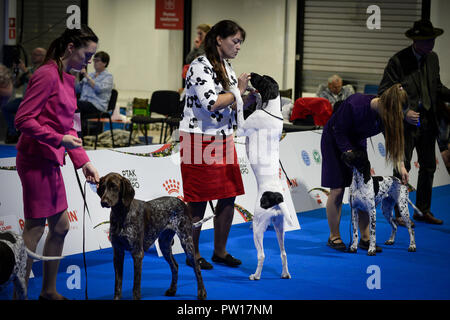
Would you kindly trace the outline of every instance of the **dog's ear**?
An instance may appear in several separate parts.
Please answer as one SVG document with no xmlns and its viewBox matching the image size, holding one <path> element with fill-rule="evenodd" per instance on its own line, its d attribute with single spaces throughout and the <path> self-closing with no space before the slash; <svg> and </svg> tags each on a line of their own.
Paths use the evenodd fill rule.
<svg viewBox="0 0 450 320">
<path fill-rule="evenodd" d="M 267 96 L 268 100 L 276 99 L 279 94 L 279 86 L 277 82 L 271 77 L 267 75 L 262 76 L 267 84 L 268 90 Z"/>
<path fill-rule="evenodd" d="M 135 195 L 135 191 L 130 182 L 127 178 L 123 177 L 122 176 L 121 183 L 121 192 L 122 204 L 123 202 L 124 206 L 129 207 Z"/>
<path fill-rule="evenodd" d="M 99 197 L 102 197 L 104 193 L 105 189 L 105 177 L 101 177 L 99 181 L 99 185 L 97 189 L 97 193 Z"/>
<path fill-rule="evenodd" d="M 371 168 L 370 162 L 368 158 L 367 152 L 360 150 L 356 150 L 352 151 L 349 151 L 342 153 L 341 158 L 345 164 L 351 168 L 355 168 L 363 175 L 364 179 L 364 183 L 367 183 L 370 179 L 371 175 L 370 174 L 370 166 Z"/>
</svg>

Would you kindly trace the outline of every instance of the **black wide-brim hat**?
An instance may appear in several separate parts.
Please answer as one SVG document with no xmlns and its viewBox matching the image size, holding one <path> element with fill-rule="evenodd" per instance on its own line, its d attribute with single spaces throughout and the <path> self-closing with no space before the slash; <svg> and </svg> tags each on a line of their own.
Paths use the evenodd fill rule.
<svg viewBox="0 0 450 320">
<path fill-rule="evenodd" d="M 434 28 L 432 24 L 429 20 L 421 20 L 414 22 L 414 26 L 410 29 L 405 32 L 406 37 L 407 37 L 413 40 L 426 40 L 435 38 L 443 34 L 443 29 L 438 28 Z"/>
</svg>

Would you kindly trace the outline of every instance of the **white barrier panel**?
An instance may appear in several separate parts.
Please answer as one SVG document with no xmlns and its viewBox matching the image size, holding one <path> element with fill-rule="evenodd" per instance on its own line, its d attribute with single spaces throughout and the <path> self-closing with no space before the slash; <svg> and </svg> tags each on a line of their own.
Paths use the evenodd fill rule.
<svg viewBox="0 0 450 320">
<path fill-rule="evenodd" d="M 320 147 L 320 143 L 322 131 L 317 129 L 316 131 L 309 131 L 290 133 L 283 139 L 280 148 L 280 158 L 288 176 L 292 184 L 290 188 L 293 202 L 297 212 L 302 212 L 324 207 L 326 204 L 328 188 L 321 188 L 321 173 L 322 157 Z M 372 174 L 376 175 L 389 176 L 393 174 L 392 166 L 385 161 L 385 143 L 383 134 L 380 134 L 367 140 L 367 150 L 372 169 Z M 433 187 L 450 184 L 450 177 L 447 171 L 436 143 L 436 156 L 437 168 L 434 176 Z M 414 149 L 411 165 L 411 169 L 409 175 L 409 181 L 412 186 L 417 186 L 417 181 L 419 168 L 416 151 Z M 344 203 L 348 203 L 348 189 L 347 187 L 344 196 Z"/>
<path fill-rule="evenodd" d="M 134 186 L 137 199 L 148 200 L 167 195 L 183 198 L 181 174 L 179 167 L 179 152 L 173 152 L 170 156 L 162 157 L 141 156 L 143 154 L 157 151 L 162 145 L 153 145 L 110 150 L 88 151 L 88 155 L 102 176 L 110 172 L 117 172 L 128 178 Z M 282 181 L 284 198 L 291 212 L 302 212 L 324 207 L 327 199 L 327 188 L 321 188 L 321 173 L 322 157 L 320 149 L 321 130 L 290 133 L 280 142 L 280 159 L 287 176 L 280 170 L 280 177 Z M 22 189 L 18 175 L 14 168 L 8 170 L 7 166 L 15 166 L 15 158 L 0 159 L 0 177 L 1 181 L 0 202 L 0 230 L 13 230 L 21 234 L 24 222 L 23 217 Z M 82 252 L 83 209 L 83 201 L 70 158 L 66 157 L 67 164 L 62 168 L 68 199 L 68 213 L 70 224 L 70 231 L 66 238 L 63 255 L 68 255 Z M 99 197 L 87 186 L 86 198 L 90 214 L 85 220 L 86 242 L 86 252 L 112 246 L 108 240 L 109 224 L 109 209 L 101 208 Z M 256 181 L 246 154 L 243 139 L 239 138 L 235 143 L 246 194 L 236 198 L 237 207 L 232 224 L 248 222 L 248 213 L 253 213 L 256 199 Z M 375 175 L 392 175 L 392 167 L 385 163 L 384 137 L 380 134 L 368 140 L 368 155 Z M 433 186 L 450 185 L 450 179 L 436 144 L 437 166 Z M 418 172 L 417 156 L 414 151 L 410 176 L 410 184 L 416 187 Z M 183 252 L 177 238 L 173 249 L 174 253 Z M 212 218 L 203 225 L 203 229 L 213 228 Z M 286 231 L 299 229 L 300 226 L 296 218 L 294 227 L 286 227 Z M 208 204 L 205 217 L 213 214 Z M 43 239 L 38 246 L 37 252 L 42 253 Z M 85 179 L 80 169 L 79 173 L 83 186 Z M 344 202 L 348 202 L 348 188 L 344 197 Z M 291 180 L 292 185 L 288 188 L 287 177 Z"/>
<path fill-rule="evenodd" d="M 131 182 L 135 190 L 135 198 L 146 201 L 162 196 L 170 195 L 183 199 L 179 152 L 172 152 L 170 156 L 161 157 L 149 156 L 149 154 L 162 148 L 160 144 L 150 146 L 136 147 L 108 150 L 87 151 L 92 162 L 102 176 L 110 172 L 116 172 L 128 178 Z M 22 233 L 24 220 L 23 216 L 22 187 L 16 170 L 5 170 L 7 166 L 15 166 L 15 158 L 0 159 L 0 175 L 2 183 L 0 195 L 0 228 L 12 230 Z M 66 164 L 62 169 L 68 200 L 68 215 L 70 223 L 70 231 L 66 238 L 63 255 L 69 255 L 82 252 L 83 210 L 84 204 L 72 163 L 66 156 Z M 109 237 L 109 217 L 110 209 L 101 207 L 99 196 L 86 185 L 86 200 L 89 210 L 86 214 L 85 225 L 85 235 L 86 251 L 110 247 Z M 237 206 L 233 220 L 233 224 L 249 221 L 249 213 L 253 213 L 256 199 L 256 182 L 245 152 L 245 145 L 237 142 L 236 147 L 244 184 L 245 194 L 237 197 L 235 202 Z M 290 210 L 295 211 L 285 177 L 279 174 L 284 188 L 283 196 Z M 174 254 L 183 252 L 177 236 L 173 249 Z M 48 228 L 37 248 L 37 253 L 42 253 L 43 245 Z M 202 228 L 206 229 L 214 227 L 212 218 L 204 224 Z M 295 216 L 295 227 L 286 227 L 287 231 L 301 228 Z M 78 174 L 83 187 L 85 180 L 84 175 L 78 169 Z M 212 209 L 208 206 L 204 217 L 212 215 Z M 158 255 L 162 255 L 157 244 Z"/>
</svg>

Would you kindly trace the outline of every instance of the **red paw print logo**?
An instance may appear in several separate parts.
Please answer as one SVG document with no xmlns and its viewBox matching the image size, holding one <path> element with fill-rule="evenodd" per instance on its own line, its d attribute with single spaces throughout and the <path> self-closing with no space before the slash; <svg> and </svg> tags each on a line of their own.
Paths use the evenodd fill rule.
<svg viewBox="0 0 450 320">
<path fill-rule="evenodd" d="M 167 179 L 163 184 L 163 186 L 168 193 L 170 195 L 174 193 L 179 193 L 180 189 L 180 182 L 175 180 L 176 179 Z"/>
<path fill-rule="evenodd" d="M 420 167 L 420 166 L 418 162 L 416 161 L 415 160 L 414 165 L 418 170 Z"/>
<path fill-rule="evenodd" d="M 321 205 L 322 203 L 322 201 L 319 194 L 316 194 L 315 197 L 317 204 Z"/>
</svg>

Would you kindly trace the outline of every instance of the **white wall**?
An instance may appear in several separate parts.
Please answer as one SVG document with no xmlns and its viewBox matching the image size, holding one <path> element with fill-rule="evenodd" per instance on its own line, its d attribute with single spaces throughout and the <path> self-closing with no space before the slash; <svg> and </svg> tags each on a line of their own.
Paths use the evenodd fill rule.
<svg viewBox="0 0 450 320">
<path fill-rule="evenodd" d="M 125 105 L 128 100 L 134 97 L 149 98 L 154 90 L 178 90 L 181 86 L 181 82 L 183 39 L 183 30 L 165 30 L 155 29 L 155 0 L 90 0 L 88 9 L 89 13 L 88 24 L 92 28 L 99 38 L 99 44 L 98 51 L 105 51 L 110 55 L 111 59 L 108 69 L 114 76 L 115 87 L 119 92 L 119 105 Z"/>
<path fill-rule="evenodd" d="M 280 89 L 294 88 L 295 66 L 295 45 L 297 0 L 230 0 L 226 1 L 214 0 L 192 0 L 192 41 L 196 32 L 196 26 L 202 23 L 213 25 L 220 20 L 229 19 L 236 21 L 246 32 L 246 39 L 237 57 L 231 62 L 238 77 L 242 72 L 254 72 L 271 75 L 279 84 Z"/>
<path fill-rule="evenodd" d="M 116 88 L 119 92 L 119 103 L 122 107 L 130 99 L 134 97 L 150 98 L 152 91 L 160 89 L 178 90 L 181 86 L 181 80 L 183 41 L 183 30 L 154 30 L 155 0 L 90 0 L 88 23 L 100 38 L 98 50 L 106 51 L 111 57 L 109 70 L 114 76 Z M 278 81 L 281 89 L 294 88 L 295 64 L 296 0 L 230 0 L 226 1 L 216 0 L 192 0 L 192 42 L 195 36 L 196 26 L 201 23 L 208 23 L 212 25 L 223 19 L 232 19 L 239 23 L 247 32 L 247 37 L 237 58 L 231 62 L 237 74 L 244 72 L 254 72 L 271 75 Z"/>
<path fill-rule="evenodd" d="M 446 0 L 431 0 L 431 10 L 430 19 L 434 27 L 441 28 L 444 30 L 444 33 L 436 39 L 434 51 L 438 54 L 439 59 L 440 63 L 440 72 L 441 82 L 449 88 L 450 88 L 450 61 L 449 57 L 450 49 L 450 1 Z"/>
</svg>

